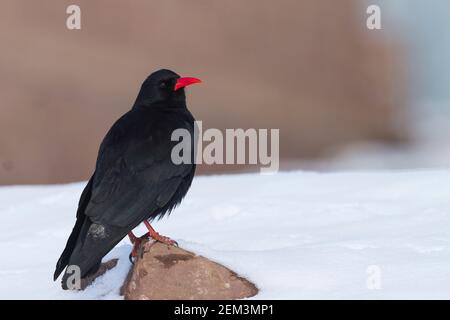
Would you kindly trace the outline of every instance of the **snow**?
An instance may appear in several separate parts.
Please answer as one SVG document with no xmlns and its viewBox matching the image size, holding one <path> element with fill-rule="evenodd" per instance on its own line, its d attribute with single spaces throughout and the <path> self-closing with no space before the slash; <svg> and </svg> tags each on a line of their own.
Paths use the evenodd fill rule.
<svg viewBox="0 0 450 320">
<path fill-rule="evenodd" d="M 320 173 L 295 171 L 268 175 L 252 174 L 196 177 L 186 199 L 170 216 L 153 224 L 159 232 L 176 240 L 182 247 L 221 263 L 254 282 L 260 290 L 257 299 L 337 299 L 450 298 L 450 170 L 425 170 L 421 171 L 391 171 Z M 126 238 L 104 259 L 119 257 L 118 266 L 96 280 L 94 284 L 83 292 L 69 292 L 61 290 L 59 281 L 52 282 L 54 267 L 73 225 L 76 207 L 84 182 L 65 185 L 0 187 L 0 213 L 2 220 L 0 227 L 0 299 L 120 299 L 119 290 L 130 266 L 128 259 L 131 246 Z M 145 228 L 139 227 L 137 233 L 143 233 Z"/>
</svg>

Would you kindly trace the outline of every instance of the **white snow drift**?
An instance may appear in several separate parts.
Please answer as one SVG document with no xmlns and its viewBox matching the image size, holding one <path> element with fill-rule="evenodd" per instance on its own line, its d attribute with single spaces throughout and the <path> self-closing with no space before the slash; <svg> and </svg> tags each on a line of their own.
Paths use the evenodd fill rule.
<svg viewBox="0 0 450 320">
<path fill-rule="evenodd" d="M 253 281 L 261 291 L 256 297 L 261 299 L 336 298 L 450 298 L 450 171 L 402 171 L 404 172 L 332 173 L 325 174 L 298 172 L 281 173 L 276 175 L 242 175 L 197 177 L 184 202 L 170 216 L 154 224 L 160 232 L 177 240 L 182 247 L 220 262 Z M 119 265 L 101 277 L 84 292 L 66 292 L 61 290 L 59 282 L 52 282 L 54 267 L 73 225 L 77 202 L 85 183 L 67 185 L 0 187 L 0 299 L 120 299 L 119 290 L 130 266 L 127 256 L 132 246 L 124 239 L 105 259 L 119 257 Z M 141 226 L 136 232 L 145 232 Z"/>
</svg>

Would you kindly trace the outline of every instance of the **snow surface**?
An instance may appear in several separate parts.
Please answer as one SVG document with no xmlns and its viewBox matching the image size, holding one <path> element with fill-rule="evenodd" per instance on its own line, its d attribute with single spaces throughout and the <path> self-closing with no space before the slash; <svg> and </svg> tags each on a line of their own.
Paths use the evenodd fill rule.
<svg viewBox="0 0 450 320">
<path fill-rule="evenodd" d="M 429 170 L 425 171 L 401 171 L 336 173 L 289 172 L 272 175 L 255 174 L 220 176 L 196 177 L 184 202 L 170 216 L 154 224 L 158 231 L 178 241 L 180 246 L 221 263 L 254 282 L 260 288 L 257 299 L 348 298 L 362 299 L 421 298 L 450 298 L 450 170 Z M 17 186 L 0 188 L 0 299 L 120 299 L 119 290 L 129 268 L 128 256 L 131 246 L 126 238 L 104 259 L 119 257 L 118 266 L 96 280 L 94 284 L 83 292 L 67 292 L 60 289 L 60 283 L 51 281 L 54 267 L 74 223 L 75 210 L 84 182 L 66 185 L 46 186 Z M 378 286 L 371 286 L 373 270 L 377 271 Z M 139 227 L 137 233 L 143 233 L 145 228 Z"/>
</svg>

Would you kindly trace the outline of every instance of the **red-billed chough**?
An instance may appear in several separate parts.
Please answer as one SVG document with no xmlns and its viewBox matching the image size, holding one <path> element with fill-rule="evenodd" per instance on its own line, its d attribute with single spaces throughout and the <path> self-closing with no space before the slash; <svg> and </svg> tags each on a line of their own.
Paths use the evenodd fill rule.
<svg viewBox="0 0 450 320">
<path fill-rule="evenodd" d="M 149 223 L 152 219 L 161 218 L 179 204 L 187 192 L 193 179 L 195 168 L 193 146 L 190 163 L 175 164 L 171 158 L 172 148 L 179 142 L 171 140 L 172 132 L 177 129 L 187 129 L 190 133 L 191 143 L 194 147 L 194 135 L 195 125 L 193 117 L 187 108 L 184 87 L 201 81 L 196 78 L 183 78 L 169 70 L 160 70 L 153 73 L 144 81 L 132 109 L 115 122 L 100 145 L 95 171 L 81 195 L 76 216 L 76 222 L 65 248 L 58 261 L 54 275 L 55 281 L 67 266 L 78 266 L 82 277 L 96 272 L 101 264 L 101 259 L 119 242 L 128 234 L 134 245 L 132 256 L 136 256 L 136 249 L 143 238 L 148 236 L 156 240 L 169 244 L 175 244 L 173 240 L 158 234 Z M 142 222 L 146 224 L 149 232 L 141 238 L 134 236 L 132 230 Z M 62 279 L 62 288 L 67 289 L 67 278 L 72 274 L 66 271 Z"/>
</svg>

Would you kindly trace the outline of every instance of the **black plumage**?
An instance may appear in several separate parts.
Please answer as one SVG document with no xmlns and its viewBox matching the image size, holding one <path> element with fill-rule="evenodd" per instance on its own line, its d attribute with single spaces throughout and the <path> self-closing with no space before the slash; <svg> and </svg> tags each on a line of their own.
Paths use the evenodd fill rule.
<svg viewBox="0 0 450 320">
<path fill-rule="evenodd" d="M 190 132 L 191 143 L 194 147 L 194 135 L 195 125 L 193 117 L 187 108 L 184 89 L 185 84 L 178 88 L 181 78 L 174 72 L 167 70 L 159 70 L 148 77 L 143 83 L 133 108 L 117 120 L 106 135 L 100 146 L 95 171 L 81 195 L 76 216 L 76 222 L 65 248 L 57 263 L 54 275 L 54 281 L 68 265 L 76 265 L 80 268 L 82 277 L 96 271 L 100 265 L 102 258 L 133 229 L 143 221 L 162 217 L 178 205 L 186 194 L 194 177 L 195 169 L 194 156 L 192 147 L 191 163 L 174 164 L 171 158 L 172 148 L 179 142 L 170 140 L 174 129 L 184 128 Z M 63 289 L 68 274 L 63 275 Z"/>
</svg>

